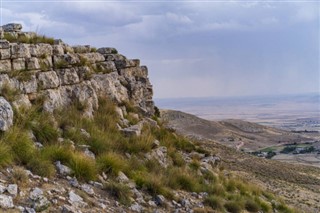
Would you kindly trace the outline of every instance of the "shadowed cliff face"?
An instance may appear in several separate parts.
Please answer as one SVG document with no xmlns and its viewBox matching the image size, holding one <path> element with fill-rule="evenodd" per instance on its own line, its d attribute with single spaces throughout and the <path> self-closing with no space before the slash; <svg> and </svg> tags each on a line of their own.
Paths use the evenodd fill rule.
<svg viewBox="0 0 320 213">
<path fill-rule="evenodd" d="M 129 102 L 139 109 L 145 115 L 150 116 L 154 114 L 153 90 L 148 78 L 148 70 L 146 66 L 140 66 L 140 59 L 130 60 L 118 53 L 116 49 L 112 48 L 92 48 L 88 45 L 72 47 L 64 43 L 60 40 L 56 40 L 38 35 L 32 32 L 21 32 L 22 25 L 17 24 L 3 25 L 1 33 L 3 38 L 0 42 L 0 87 L 2 91 L 1 95 L 6 97 L 17 109 L 23 105 L 29 106 L 38 99 L 42 98 L 44 110 L 51 112 L 60 107 L 68 105 L 73 102 L 76 102 L 86 106 L 85 114 L 89 116 L 98 108 L 98 97 L 107 97 L 119 104 Z M 10 95 L 4 93 L 9 90 L 12 91 Z"/>
</svg>

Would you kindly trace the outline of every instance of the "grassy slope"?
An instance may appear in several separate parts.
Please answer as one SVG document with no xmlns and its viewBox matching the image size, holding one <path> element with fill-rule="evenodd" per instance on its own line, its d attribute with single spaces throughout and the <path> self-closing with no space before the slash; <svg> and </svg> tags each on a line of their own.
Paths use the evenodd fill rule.
<svg viewBox="0 0 320 213">
<path fill-rule="evenodd" d="M 111 177 L 105 189 L 113 195 L 124 204 L 130 203 L 130 192 L 127 187 L 117 182 L 116 177 L 120 170 L 136 183 L 138 188 L 152 195 L 162 194 L 170 199 L 180 199 L 175 197 L 173 190 L 181 190 L 189 192 L 206 192 L 210 195 L 205 200 L 206 205 L 221 212 L 227 211 L 232 212 L 239 212 L 245 209 L 252 212 L 260 210 L 271 213 L 273 208 L 282 212 L 295 212 L 275 196 L 227 171 L 220 168 L 215 168 L 209 171 L 201 171 L 199 160 L 196 156 L 191 163 L 186 163 L 182 157 L 183 153 L 187 154 L 193 151 L 210 154 L 211 150 L 208 152 L 190 141 L 167 130 L 160 123 L 160 128 L 145 125 L 141 137 L 126 137 L 121 134 L 116 125 L 119 118 L 115 111 L 114 103 L 105 99 L 100 99 L 100 106 L 92 119 L 83 117 L 82 112 L 85 106 L 77 104 L 57 111 L 52 115 L 42 111 L 41 104 L 35 105 L 30 109 L 23 109 L 15 110 L 14 126 L 7 132 L 0 134 L 0 166 L 4 167 L 12 165 L 24 166 L 39 175 L 50 177 L 56 176 L 54 162 L 59 160 L 73 170 L 73 175 L 83 181 L 95 180 L 100 173 L 105 172 Z M 155 139 L 159 140 L 162 145 L 167 147 L 169 159 L 171 165 L 164 169 L 155 159 L 148 160 L 143 156 L 151 150 Z M 90 150 L 97 156 L 94 160 L 85 155 L 79 145 L 90 145 Z M 34 142 L 30 136 L 32 132 L 36 140 L 45 146 L 39 149 L 34 146 Z M 81 133 L 82 128 L 90 134 L 90 138 Z M 132 111 L 133 107 L 126 107 Z"/>
</svg>

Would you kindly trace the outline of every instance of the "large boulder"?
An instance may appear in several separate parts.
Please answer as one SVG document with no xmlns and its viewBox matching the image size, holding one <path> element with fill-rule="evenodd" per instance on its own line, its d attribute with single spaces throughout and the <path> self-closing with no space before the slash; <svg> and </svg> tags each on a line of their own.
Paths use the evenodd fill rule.
<svg viewBox="0 0 320 213">
<path fill-rule="evenodd" d="M 7 131 L 13 124 L 13 112 L 12 108 L 10 104 L 7 100 L 2 97 L 0 97 L 0 130 L 3 131 Z"/>
<path fill-rule="evenodd" d="M 21 24 L 13 23 L 8 23 L 10 24 L 3 25 L 2 28 L 4 32 L 20 32 L 22 30 L 22 26 Z"/>
</svg>

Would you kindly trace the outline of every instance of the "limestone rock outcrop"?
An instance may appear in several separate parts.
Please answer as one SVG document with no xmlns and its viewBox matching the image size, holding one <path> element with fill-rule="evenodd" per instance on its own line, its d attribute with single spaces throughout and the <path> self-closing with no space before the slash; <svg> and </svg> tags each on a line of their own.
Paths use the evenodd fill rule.
<svg viewBox="0 0 320 213">
<path fill-rule="evenodd" d="M 23 98 L 23 100 L 15 101 L 14 106 L 19 108 L 21 104 L 31 105 L 40 96 L 44 101 L 43 106 L 45 110 L 51 112 L 57 108 L 69 105 L 73 102 L 81 103 L 87 107 L 85 114 L 89 116 L 98 108 L 98 97 L 102 96 L 107 97 L 120 104 L 124 102 L 130 102 L 148 117 L 154 114 L 153 90 L 148 78 L 148 71 L 146 66 L 140 66 L 140 60 L 136 59 L 132 60 L 118 53 L 117 49 L 108 47 L 96 49 L 92 48 L 88 45 L 71 47 L 60 40 L 55 40 L 54 44 L 44 43 L 27 43 L 19 39 L 22 36 L 38 36 L 34 33 L 22 32 L 22 25 L 13 23 L 2 26 L 2 31 L 18 39 L 14 41 L 0 40 L 0 91 L 2 92 L 5 87 L 15 91 L 19 95 L 13 99 Z M 1 102 L 3 106 L 1 118 L 1 130 L 6 130 L 12 123 L 12 114 L 8 105 L 1 98 Z"/>
<path fill-rule="evenodd" d="M 12 126 L 13 122 L 13 111 L 11 106 L 7 100 L 2 97 L 0 97 L 0 129 L 1 131 L 5 131 L 9 129 L 8 128 Z"/>
</svg>

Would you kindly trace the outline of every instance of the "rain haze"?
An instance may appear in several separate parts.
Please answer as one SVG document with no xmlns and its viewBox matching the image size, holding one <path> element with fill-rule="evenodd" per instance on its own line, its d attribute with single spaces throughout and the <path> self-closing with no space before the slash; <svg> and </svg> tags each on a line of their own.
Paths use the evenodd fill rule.
<svg viewBox="0 0 320 213">
<path fill-rule="evenodd" d="M 8 1 L 2 0 L 1 19 L 2 24 L 14 22 L 21 23 L 24 31 L 33 31 L 58 38 L 73 45 L 80 44 L 90 44 L 97 47 L 116 47 L 119 52 L 131 58 L 141 58 L 141 63 L 148 66 L 150 79 L 154 87 L 155 98 L 264 95 L 314 93 L 319 91 L 319 1 L 280 2 L 272 1 L 267 2 L 251 1 L 142 1 Z"/>
</svg>

